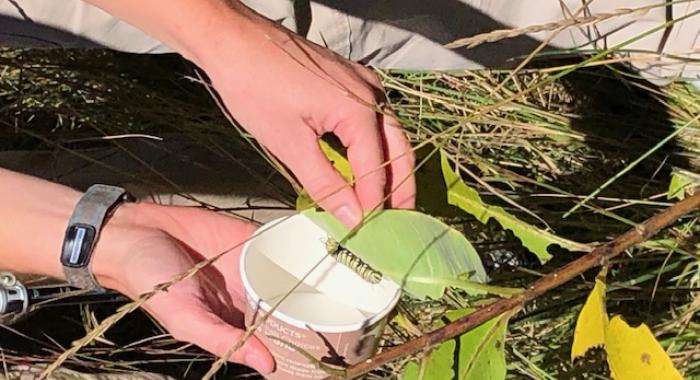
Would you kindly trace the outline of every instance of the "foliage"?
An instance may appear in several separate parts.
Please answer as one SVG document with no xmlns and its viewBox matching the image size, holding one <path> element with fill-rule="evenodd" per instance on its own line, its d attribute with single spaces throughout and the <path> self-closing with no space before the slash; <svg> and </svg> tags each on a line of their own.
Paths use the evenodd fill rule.
<svg viewBox="0 0 700 380">
<path fill-rule="evenodd" d="M 620 316 L 614 316 L 606 330 L 606 349 L 609 364 L 614 378 L 618 380 L 655 380 L 659 379 L 674 380 L 679 380 L 683 379 L 680 373 L 675 369 L 671 360 L 654 336 L 650 329 L 644 324 L 632 329 Z"/>
<path fill-rule="evenodd" d="M 448 190 L 448 199 L 449 203 L 457 206 L 476 217 L 481 223 L 486 223 L 493 217 L 502 227 L 511 230 L 530 251 L 537 255 L 541 262 L 546 262 L 552 257 L 547 249 L 550 245 L 555 244 L 572 251 L 589 251 L 588 246 L 561 238 L 549 232 L 539 229 L 532 225 L 522 221 L 507 212 L 501 207 L 484 204 L 477 191 L 464 183 L 450 166 L 446 153 L 441 152 L 441 160 L 444 177 Z"/>
<path fill-rule="evenodd" d="M 669 186 L 667 194 L 667 199 L 676 199 L 681 200 L 685 199 L 686 194 L 694 187 L 700 185 L 700 179 L 697 178 L 686 172 L 674 172 L 671 176 L 671 180 Z"/>
<path fill-rule="evenodd" d="M 506 378 L 505 344 L 508 316 L 503 315 L 489 321 L 474 329 L 454 339 L 445 342 L 417 362 L 409 363 L 404 370 L 401 380 L 501 380 Z M 471 313 L 472 309 L 460 309 L 447 313 L 442 323 L 453 321 Z"/>
<path fill-rule="evenodd" d="M 605 303 L 605 299 L 606 285 L 603 278 L 596 278 L 594 289 L 590 293 L 584 306 L 578 317 L 576 324 L 571 352 L 571 359 L 573 360 L 584 355 L 588 350 L 605 344 L 605 331 L 609 323 Z"/>
<path fill-rule="evenodd" d="M 672 362 L 647 325 L 642 324 L 636 328 L 630 327 L 618 314 L 609 321 L 605 306 L 605 294 L 604 271 L 596 280 L 596 284 L 589 296 L 577 320 L 571 355 L 572 359 L 580 358 L 590 349 L 597 346 L 604 346 L 607 355 L 607 359 L 613 378 L 620 380 L 654 380 L 659 379 L 678 380 L 683 378 L 674 367 Z"/>
</svg>

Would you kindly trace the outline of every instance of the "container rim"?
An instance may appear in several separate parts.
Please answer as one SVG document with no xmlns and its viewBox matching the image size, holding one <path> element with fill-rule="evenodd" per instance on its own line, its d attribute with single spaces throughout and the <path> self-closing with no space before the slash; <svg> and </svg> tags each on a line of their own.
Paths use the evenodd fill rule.
<svg viewBox="0 0 700 380">
<path fill-rule="evenodd" d="M 307 323 L 291 316 L 276 309 L 272 311 L 272 316 L 292 326 L 303 329 L 312 330 L 317 332 L 336 333 L 342 333 L 356 331 L 360 330 L 368 326 L 371 326 L 387 317 L 399 301 L 401 293 L 401 287 L 397 286 L 396 292 L 384 308 L 370 317 L 363 320 L 349 324 L 327 324 Z M 240 270 L 241 278 L 246 294 L 246 302 L 253 301 L 256 312 L 261 311 L 267 314 L 272 310 L 272 306 L 267 301 L 263 300 L 255 290 L 246 273 L 246 260 L 250 251 L 250 247 L 260 234 L 273 228 L 279 228 L 279 226 L 283 226 L 286 221 L 296 218 L 307 218 L 302 214 L 296 214 L 275 219 L 263 225 L 248 239 L 243 246 L 240 259 Z M 382 281 L 391 281 L 385 277 Z"/>
</svg>

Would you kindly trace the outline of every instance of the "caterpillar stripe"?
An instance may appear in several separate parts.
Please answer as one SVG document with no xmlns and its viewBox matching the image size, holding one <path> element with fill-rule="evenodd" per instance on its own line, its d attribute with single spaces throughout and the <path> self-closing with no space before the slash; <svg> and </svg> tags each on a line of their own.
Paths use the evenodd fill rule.
<svg viewBox="0 0 700 380">
<path fill-rule="evenodd" d="M 378 271 L 375 270 L 361 259 L 348 250 L 342 247 L 338 242 L 330 238 L 326 242 L 326 247 L 327 251 L 336 261 L 352 270 L 362 278 L 370 283 L 375 284 L 379 283 L 382 279 L 382 274 Z"/>
</svg>

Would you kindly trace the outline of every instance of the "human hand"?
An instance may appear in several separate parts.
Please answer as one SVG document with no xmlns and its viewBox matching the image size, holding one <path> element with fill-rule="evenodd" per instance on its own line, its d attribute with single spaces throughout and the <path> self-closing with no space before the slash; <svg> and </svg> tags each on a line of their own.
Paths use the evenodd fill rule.
<svg viewBox="0 0 700 380">
<path fill-rule="evenodd" d="M 361 222 L 363 212 L 383 207 L 385 194 L 389 193 L 389 206 L 397 208 L 413 208 L 415 203 L 414 154 L 402 128 L 395 118 L 377 112 L 375 108 L 385 100 L 381 83 L 372 71 L 337 55 L 251 13 L 243 20 L 236 20 L 236 31 L 220 30 L 206 46 L 216 47 L 208 50 L 201 48 L 195 58 L 208 74 L 226 106 L 236 120 L 286 165 L 290 168 L 314 200 L 322 207 L 331 212 L 350 228 Z M 348 156 L 356 181 L 353 187 L 348 185 L 323 154 L 317 141 L 324 133 L 334 133 L 348 149 Z"/>
<path fill-rule="evenodd" d="M 156 206 L 145 204 L 125 204 L 120 207 L 102 232 L 93 261 L 93 268 L 99 283 L 136 299 L 142 294 L 150 291 L 157 285 L 171 281 L 173 277 L 191 269 L 196 263 L 237 246 L 213 264 L 204 268 L 195 276 L 177 283 L 166 291 L 158 293 L 145 303 L 144 308 L 178 340 L 193 343 L 222 358 L 243 336 L 243 311 L 245 307 L 245 296 L 241 281 L 239 268 L 240 246 L 255 231 L 253 225 L 212 212 L 191 208 Z M 262 373 L 270 373 L 274 367 L 274 361 L 269 352 L 256 337 L 251 336 L 242 347 L 230 357 L 230 361 L 245 364 Z"/>
<path fill-rule="evenodd" d="M 373 72 L 312 43 L 255 13 L 240 1 L 205 1 L 181 3 L 164 0 L 141 1 L 137 0 L 87 0 L 92 3 L 138 27 L 169 45 L 205 70 L 229 111 L 241 125 L 293 172 L 314 200 L 325 209 L 332 212 L 350 228 L 361 222 L 363 212 L 382 207 L 385 194 L 389 194 L 389 206 L 397 208 L 413 208 L 415 200 L 414 156 L 401 126 L 395 118 L 376 111 L 384 100 L 381 83 Z M 333 168 L 320 149 L 317 139 L 326 132 L 336 134 L 348 149 L 348 155 L 356 182 L 352 187 Z"/>
</svg>

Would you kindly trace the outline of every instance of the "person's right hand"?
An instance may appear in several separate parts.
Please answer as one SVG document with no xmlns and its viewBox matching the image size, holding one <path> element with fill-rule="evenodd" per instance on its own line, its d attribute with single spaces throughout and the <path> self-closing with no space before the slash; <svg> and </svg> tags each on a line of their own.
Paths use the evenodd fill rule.
<svg viewBox="0 0 700 380">
<path fill-rule="evenodd" d="M 121 205 L 107 224 L 96 247 L 93 268 L 98 281 L 104 286 L 118 291 L 134 299 L 151 291 L 160 284 L 171 282 L 176 276 L 189 271 L 199 262 L 231 250 L 211 265 L 204 267 L 195 275 L 173 284 L 168 290 L 154 294 L 143 306 L 177 340 L 193 343 L 219 357 L 225 357 L 236 344 L 243 344 L 227 358 L 232 362 L 245 364 L 264 374 L 274 370 L 274 359 L 258 337 L 251 336 L 245 341 L 244 313 L 246 301 L 239 265 L 242 245 L 256 229 L 253 224 L 210 211 L 195 208 L 166 206 L 144 203 L 130 203 Z"/>
<path fill-rule="evenodd" d="M 382 86 L 375 73 L 303 38 L 257 16 L 245 13 L 245 20 L 232 19 L 231 32 L 220 32 L 209 45 L 216 46 L 216 50 L 200 52 L 198 61 L 207 73 L 226 106 L 236 120 L 286 165 L 290 168 L 314 200 L 322 207 L 331 212 L 350 228 L 360 224 L 364 211 L 381 208 L 388 193 L 389 207 L 413 209 L 415 200 L 414 156 L 401 125 L 394 118 L 377 113 L 375 107 L 385 101 Z M 353 187 L 349 186 L 324 155 L 319 146 L 319 136 L 334 132 L 348 149 L 348 156 L 356 181 Z"/>
</svg>

